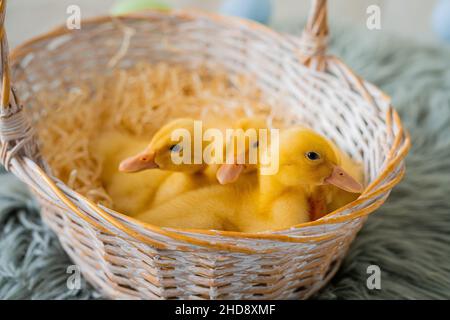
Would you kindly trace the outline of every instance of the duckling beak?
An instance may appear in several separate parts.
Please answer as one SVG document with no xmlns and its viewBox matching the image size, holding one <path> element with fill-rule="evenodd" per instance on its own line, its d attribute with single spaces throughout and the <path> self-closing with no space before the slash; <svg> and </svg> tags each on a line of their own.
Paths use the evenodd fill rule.
<svg viewBox="0 0 450 320">
<path fill-rule="evenodd" d="M 144 152 L 131 157 L 126 159 L 121 162 L 119 166 L 119 171 L 129 173 L 137 172 L 142 171 L 148 169 L 152 169 L 159 168 L 155 161 L 155 153 L 153 152 L 150 153 Z"/>
<path fill-rule="evenodd" d="M 340 167 L 335 165 L 333 168 L 332 174 L 323 181 L 327 184 L 331 184 L 339 188 L 352 193 L 362 193 L 364 187 L 352 177 Z"/>
<path fill-rule="evenodd" d="M 222 164 L 216 173 L 216 177 L 219 183 L 223 185 L 236 182 L 244 169 L 244 165 L 242 164 Z"/>
</svg>

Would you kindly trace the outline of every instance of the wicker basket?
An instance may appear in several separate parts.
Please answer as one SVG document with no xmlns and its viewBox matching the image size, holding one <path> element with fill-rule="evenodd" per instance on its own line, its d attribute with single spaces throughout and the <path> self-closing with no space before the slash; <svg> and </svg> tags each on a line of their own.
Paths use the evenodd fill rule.
<svg viewBox="0 0 450 320">
<path fill-rule="evenodd" d="M 300 38 L 282 35 L 256 23 L 197 12 L 149 12 L 117 18 L 105 17 L 83 22 L 81 30 L 71 31 L 62 27 L 22 45 L 12 54 L 11 74 L 9 70 L 7 39 L 3 28 L 6 0 L 1 2 L 1 18 L 2 95 L 0 131 L 1 135 L 1 160 L 4 166 L 30 187 L 42 206 L 42 218 L 57 234 L 64 248 L 91 284 L 110 298 L 180 299 L 274 299 L 307 298 L 325 285 L 336 272 L 352 241 L 369 214 L 381 206 L 394 186 L 401 180 L 405 172 L 404 159 L 409 149 L 410 141 L 388 97 L 375 87 L 357 76 L 337 58 L 326 54 L 327 28 L 325 0 L 314 0 L 307 26 Z M 193 67 L 205 64 L 220 65 L 231 74 L 250 74 L 267 95 L 282 93 L 284 107 L 299 113 L 306 124 L 329 137 L 356 159 L 364 162 L 366 179 L 364 193 L 355 201 L 321 219 L 284 230 L 254 234 L 230 232 L 169 229 L 148 225 L 93 203 L 50 175 L 40 157 L 32 129 L 33 120 L 23 114 L 38 107 L 35 96 L 41 89 L 67 90 L 77 74 L 102 73 L 120 50 L 125 36 L 129 46 L 117 62 L 118 67 L 125 68 L 137 61 L 180 63 Z M 18 92 L 10 88 L 10 73 Z M 162 45 L 162 40 L 172 44 L 176 49 Z"/>
</svg>

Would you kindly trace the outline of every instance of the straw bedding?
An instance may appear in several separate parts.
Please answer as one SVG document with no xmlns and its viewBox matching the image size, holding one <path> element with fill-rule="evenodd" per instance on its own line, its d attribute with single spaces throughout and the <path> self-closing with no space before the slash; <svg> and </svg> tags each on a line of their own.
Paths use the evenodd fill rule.
<svg viewBox="0 0 450 320">
<path fill-rule="evenodd" d="M 450 241 L 450 184 L 450 107 L 450 69 L 449 52 L 441 49 L 422 48 L 386 38 L 356 34 L 347 30 L 334 33 L 337 37 L 331 47 L 362 75 L 379 86 L 393 96 L 395 105 L 412 135 L 413 149 L 407 160 L 408 170 L 406 178 L 393 192 L 388 202 L 370 218 L 353 245 L 340 271 L 328 286 L 319 294 L 317 298 L 450 298 L 450 259 L 448 252 Z M 55 237 L 42 223 L 38 215 L 38 209 L 22 185 L 9 175 L 0 175 L 0 298 L 94 298 L 99 296 L 84 282 L 80 290 L 68 290 L 66 284 L 68 276 L 66 270 L 71 263 L 60 247 Z M 80 172 L 74 173 L 68 161 L 59 174 L 76 188 L 99 200 L 108 201 L 98 184 L 88 186 L 82 181 L 96 181 Z M 367 266 L 376 263 L 381 269 L 381 290 L 368 290 L 366 286 Z M 82 87 L 79 93 L 73 91 L 73 103 L 87 110 L 95 100 L 82 95 Z M 94 174 L 99 165 L 94 158 L 85 163 Z M 88 131 L 93 129 L 80 118 L 78 124 Z M 105 125 L 111 125 L 110 119 L 101 118 Z M 86 161 L 86 157 L 80 157 L 77 161 Z M 83 143 L 81 138 L 79 148 L 83 149 Z M 124 109 L 127 104 L 122 101 Z"/>
</svg>

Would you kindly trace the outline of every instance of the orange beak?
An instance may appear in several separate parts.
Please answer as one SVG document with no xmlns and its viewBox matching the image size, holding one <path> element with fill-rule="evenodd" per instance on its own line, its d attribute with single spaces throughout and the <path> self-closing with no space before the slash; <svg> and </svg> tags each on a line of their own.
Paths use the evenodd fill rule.
<svg viewBox="0 0 450 320">
<path fill-rule="evenodd" d="M 223 185 L 236 182 L 244 169 L 245 165 L 241 164 L 222 164 L 216 173 L 216 177 L 219 183 Z"/>
<path fill-rule="evenodd" d="M 149 169 L 154 169 L 159 167 L 155 161 L 155 152 L 146 153 L 148 152 L 144 152 L 131 157 L 126 159 L 121 162 L 119 166 L 119 171 L 129 173 L 137 172 Z"/>
<path fill-rule="evenodd" d="M 331 184 L 339 188 L 352 193 L 362 193 L 364 187 L 352 177 L 339 166 L 334 166 L 333 169 L 332 174 L 327 178 L 323 181 L 327 184 Z"/>
</svg>

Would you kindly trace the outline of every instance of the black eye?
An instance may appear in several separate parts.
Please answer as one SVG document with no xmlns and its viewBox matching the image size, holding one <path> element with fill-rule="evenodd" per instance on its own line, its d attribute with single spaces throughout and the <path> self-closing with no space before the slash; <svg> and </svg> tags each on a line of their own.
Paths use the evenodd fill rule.
<svg viewBox="0 0 450 320">
<path fill-rule="evenodd" d="M 311 160 L 316 160 L 320 159 L 320 155 L 318 153 L 311 151 L 312 152 L 307 152 L 306 155 L 307 158 Z"/>
<path fill-rule="evenodd" d="M 181 146 L 178 144 L 170 146 L 170 151 L 175 152 L 180 152 L 181 150 Z"/>
<path fill-rule="evenodd" d="M 254 148 L 258 148 L 259 146 L 259 141 L 256 141 L 253 145 Z"/>
</svg>

